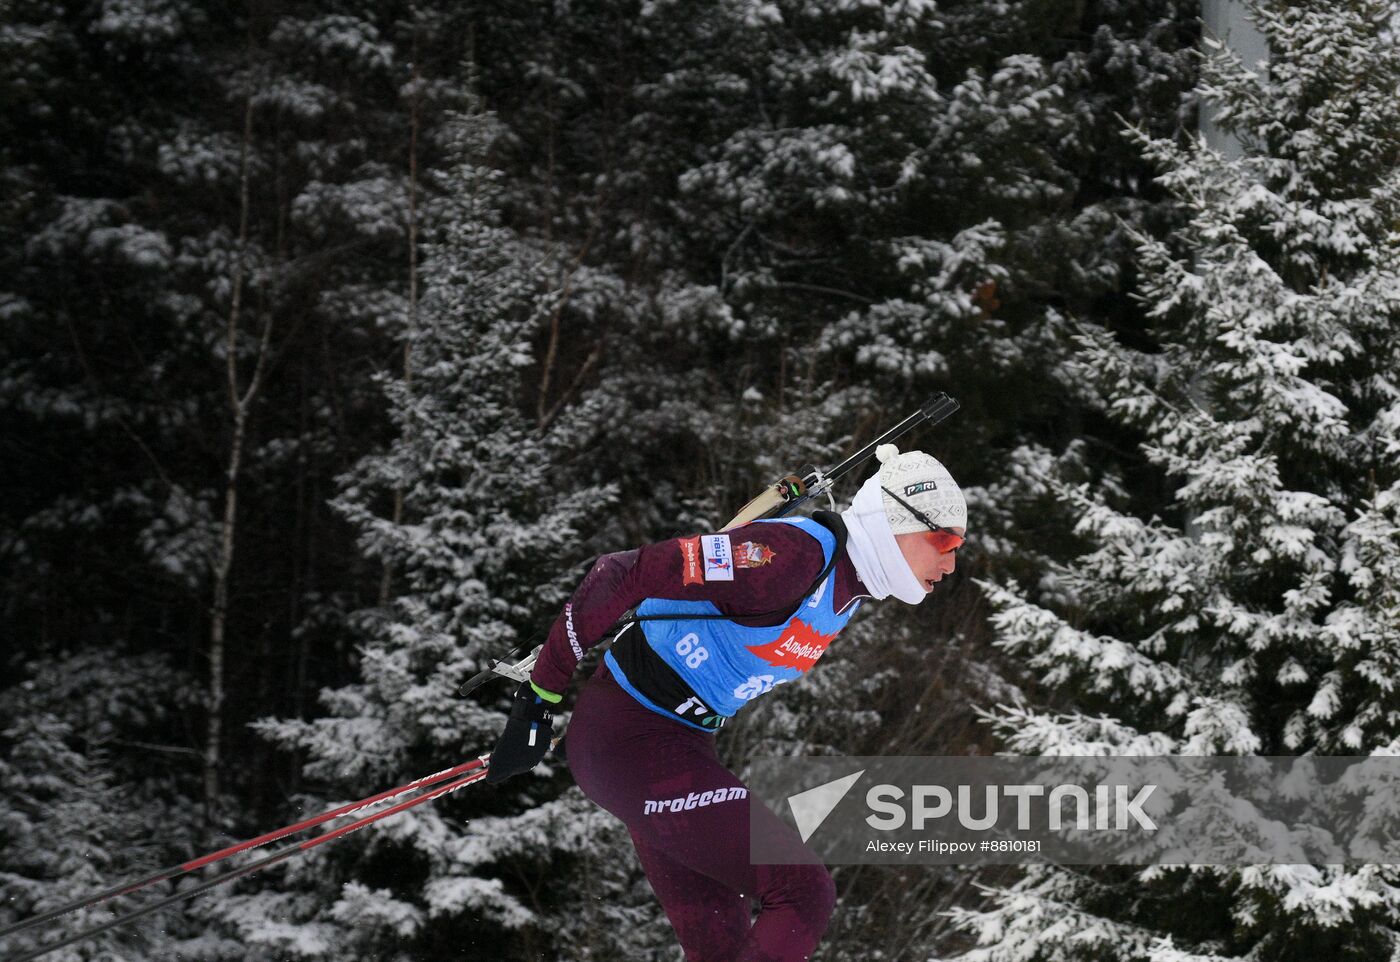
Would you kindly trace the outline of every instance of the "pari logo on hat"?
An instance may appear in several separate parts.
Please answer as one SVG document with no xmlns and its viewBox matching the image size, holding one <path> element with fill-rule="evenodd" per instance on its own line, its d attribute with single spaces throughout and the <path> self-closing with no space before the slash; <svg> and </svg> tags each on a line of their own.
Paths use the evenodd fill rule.
<svg viewBox="0 0 1400 962">
<path fill-rule="evenodd" d="M 936 458 L 919 451 L 901 453 L 894 444 L 885 444 L 877 448 L 876 457 L 881 464 L 879 476 L 881 486 L 895 492 L 939 526 L 967 529 L 967 506 L 961 490 L 946 468 Z M 927 525 L 894 498 L 883 493 L 882 504 L 892 533 L 897 535 L 928 530 Z"/>
</svg>

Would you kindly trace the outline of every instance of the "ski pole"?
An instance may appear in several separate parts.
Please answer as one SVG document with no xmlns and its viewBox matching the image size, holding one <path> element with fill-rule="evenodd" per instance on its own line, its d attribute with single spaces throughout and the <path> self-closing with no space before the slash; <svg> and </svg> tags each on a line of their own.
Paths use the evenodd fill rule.
<svg viewBox="0 0 1400 962">
<path fill-rule="evenodd" d="M 258 847 L 416 789 L 432 785 L 454 776 L 487 765 L 488 754 L 477 759 L 413 781 L 407 784 L 337 808 L 290 826 L 276 830 L 190 861 L 161 870 L 139 880 L 123 883 L 45 912 L 0 930 L 0 939 L 66 914 L 196 870 L 246 850 Z"/>
<path fill-rule="evenodd" d="M 223 873 L 186 890 L 133 911 L 101 925 L 37 948 L 21 956 L 10 958 L 6 962 L 30 962 L 56 949 L 82 941 L 139 918 L 203 893 L 221 884 L 255 872 L 322 844 L 347 835 L 379 820 L 455 791 L 484 777 L 490 762 L 479 759 L 481 769 L 407 800 L 311 839 L 287 846 L 249 864 Z"/>
</svg>

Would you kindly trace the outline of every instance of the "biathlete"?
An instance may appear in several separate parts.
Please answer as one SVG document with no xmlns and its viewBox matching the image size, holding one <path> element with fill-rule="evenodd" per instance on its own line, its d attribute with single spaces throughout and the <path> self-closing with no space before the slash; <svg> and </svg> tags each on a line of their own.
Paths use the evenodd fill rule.
<svg viewBox="0 0 1400 962">
<path fill-rule="evenodd" d="M 515 695 L 511 715 L 491 757 L 488 781 L 499 781 L 533 768 L 550 748 L 551 716 L 581 658 L 625 612 L 637 609 L 580 693 L 567 734 L 567 761 L 582 792 L 625 823 L 645 872 L 690 962 L 793 962 L 809 959 L 827 926 L 837 896 L 831 875 L 792 830 L 755 801 L 752 814 L 773 838 L 794 851 L 793 865 L 751 865 L 749 853 L 751 804 L 746 787 L 717 757 L 713 736 L 750 701 L 807 673 L 867 598 L 919 603 L 953 568 L 968 525 L 965 498 L 945 467 L 928 454 L 882 445 L 875 454 L 881 464 L 844 512 L 752 522 L 718 534 L 675 539 L 600 557 L 556 619 L 530 677 Z"/>
</svg>

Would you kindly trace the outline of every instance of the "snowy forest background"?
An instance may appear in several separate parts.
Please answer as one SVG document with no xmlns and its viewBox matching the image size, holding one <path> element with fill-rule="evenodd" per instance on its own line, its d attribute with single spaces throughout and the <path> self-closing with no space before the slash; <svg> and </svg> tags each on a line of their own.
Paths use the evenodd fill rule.
<svg viewBox="0 0 1400 962">
<path fill-rule="evenodd" d="M 969 493 L 973 535 L 956 578 L 917 610 L 891 602 L 862 614 L 811 678 L 753 707 L 720 741 L 738 771 L 756 753 L 1400 753 L 1400 60 L 1386 3 L 1335 0 L 1251 6 L 1271 53 L 1267 70 L 1202 37 L 1199 5 L 1183 0 L 595 0 L 587 2 L 0 0 L 0 924 L 484 753 L 504 722 L 508 682 L 457 698 L 456 685 L 513 646 L 537 642 L 595 554 L 720 525 L 760 487 L 805 463 L 831 464 L 940 389 L 963 402 L 953 419 L 909 440 L 946 461 Z M 675 960 L 679 953 L 618 825 L 582 798 L 557 764 L 497 788 L 475 787 L 51 958 L 224 960 Z M 834 870 L 841 902 L 820 960 L 1382 960 L 1400 955 L 1400 870 L 1361 866 Z M 1197 135 L 1202 108 L 1234 139 L 1222 153 Z M 65 932 L 112 917 L 106 906 L 78 913 Z"/>
</svg>

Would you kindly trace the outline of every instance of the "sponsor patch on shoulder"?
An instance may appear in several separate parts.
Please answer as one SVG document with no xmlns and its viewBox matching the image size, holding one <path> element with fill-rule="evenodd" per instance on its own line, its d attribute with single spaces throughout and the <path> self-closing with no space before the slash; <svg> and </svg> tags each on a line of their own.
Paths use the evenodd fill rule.
<svg viewBox="0 0 1400 962">
<path fill-rule="evenodd" d="M 770 563 L 775 555 L 772 549 L 767 545 L 749 541 L 741 544 L 735 548 L 734 553 L 736 566 L 748 568 L 758 567 Z"/>
<path fill-rule="evenodd" d="M 683 586 L 688 586 L 694 584 L 701 584 L 705 581 L 701 561 L 700 536 L 688 537 L 679 541 L 683 560 Z"/>
<path fill-rule="evenodd" d="M 702 550 L 704 581 L 734 581 L 734 559 L 729 536 L 725 534 L 700 536 Z"/>
</svg>

